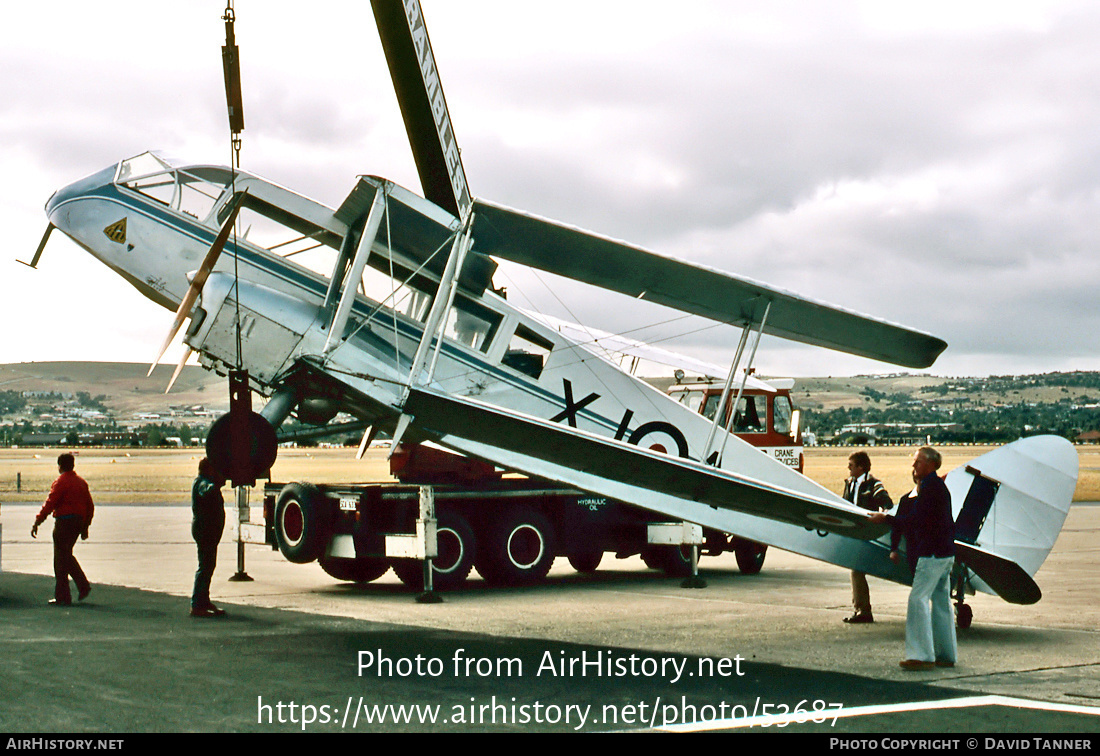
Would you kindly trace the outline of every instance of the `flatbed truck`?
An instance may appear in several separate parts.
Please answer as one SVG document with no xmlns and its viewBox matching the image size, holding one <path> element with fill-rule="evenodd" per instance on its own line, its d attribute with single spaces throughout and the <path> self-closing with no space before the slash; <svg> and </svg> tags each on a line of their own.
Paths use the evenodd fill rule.
<svg viewBox="0 0 1100 756">
<path fill-rule="evenodd" d="M 297 482 L 264 485 L 264 541 L 295 563 L 318 561 L 325 572 L 340 581 L 371 582 L 392 569 L 403 583 L 418 590 L 425 586 L 424 555 L 432 557 L 430 581 L 436 589 L 459 589 L 474 569 L 490 584 L 531 584 L 545 577 L 557 557 L 564 557 L 581 573 L 595 572 L 608 552 L 621 559 L 639 554 L 647 566 L 673 576 L 691 576 L 698 557 L 733 552 L 741 573 L 756 574 L 763 565 L 767 546 L 732 535 L 686 523 L 668 522 L 651 511 L 546 481 L 503 473 L 490 465 L 426 445 L 404 445 L 394 449 L 389 462 L 395 481 L 332 485 Z M 734 423 L 737 435 L 798 469 L 802 468 L 801 440 L 786 384 L 774 391 L 745 390 Z M 670 395 L 713 418 L 722 387 L 699 383 L 671 387 Z M 434 512 L 424 517 L 423 491 L 430 488 Z M 436 553 L 411 546 L 434 541 Z"/>
</svg>

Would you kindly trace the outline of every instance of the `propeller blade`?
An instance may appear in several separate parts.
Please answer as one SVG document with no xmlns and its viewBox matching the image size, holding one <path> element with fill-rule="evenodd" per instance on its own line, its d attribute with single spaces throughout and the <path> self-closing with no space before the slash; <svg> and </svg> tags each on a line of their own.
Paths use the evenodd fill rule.
<svg viewBox="0 0 1100 756">
<path fill-rule="evenodd" d="M 164 392 L 167 396 L 171 389 L 194 350 L 193 350 L 185 345 L 185 349 L 183 355 L 176 368 Z"/>
<path fill-rule="evenodd" d="M 368 427 L 364 433 L 356 454 L 356 459 L 361 460 L 370 444 L 375 438 L 377 431 L 376 426 L 368 426 Z"/>
<path fill-rule="evenodd" d="M 35 269 L 37 269 L 37 265 L 52 231 L 57 227 L 50 222 L 30 263 L 20 260 L 16 261 Z"/>
<path fill-rule="evenodd" d="M 151 374 L 194 305 L 221 253 L 232 229 L 247 190 L 240 193 L 233 199 L 230 213 L 192 280 L 189 288 L 178 308 L 170 331 L 152 364 L 147 375 Z"/>
<path fill-rule="evenodd" d="M 392 440 L 390 450 L 387 456 L 387 459 L 392 456 L 399 446 L 404 435 L 413 419 L 411 415 L 403 413 L 399 417 L 397 423 L 396 428 L 392 436 Z"/>
</svg>

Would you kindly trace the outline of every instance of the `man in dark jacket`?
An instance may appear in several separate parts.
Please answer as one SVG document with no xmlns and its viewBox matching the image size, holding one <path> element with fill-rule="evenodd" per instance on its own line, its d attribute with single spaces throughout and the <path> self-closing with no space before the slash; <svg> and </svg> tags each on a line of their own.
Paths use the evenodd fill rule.
<svg viewBox="0 0 1100 756">
<path fill-rule="evenodd" d="M 75 459 L 71 453 L 62 453 L 58 458 L 59 477 L 53 483 L 47 499 L 37 516 L 31 531 L 32 538 L 36 538 L 39 527 L 52 512 L 55 520 L 53 536 L 54 550 L 55 596 L 48 604 L 55 606 L 68 606 L 72 604 L 69 582 L 70 575 L 78 590 L 78 598 L 81 602 L 90 594 L 91 586 L 73 554 L 73 550 L 78 537 L 86 539 L 94 512 L 94 506 L 87 483 L 75 472 Z"/>
<path fill-rule="evenodd" d="M 906 659 L 899 664 L 905 670 L 926 670 L 936 666 L 952 667 L 956 664 L 957 652 L 954 617 L 950 596 L 950 579 L 955 557 L 954 532 L 950 492 L 937 473 L 942 461 L 941 455 L 932 447 L 923 447 L 914 455 L 913 476 L 917 484 L 916 495 L 901 508 L 893 521 L 890 559 L 900 563 L 900 540 L 904 536 L 906 557 L 914 576 L 907 609 L 906 638 Z M 885 514 L 871 515 L 872 521 L 881 522 L 888 520 Z"/>
<path fill-rule="evenodd" d="M 851 454 L 848 461 L 849 478 L 845 482 L 844 499 L 872 512 L 892 509 L 893 503 L 882 483 L 870 474 L 871 462 L 867 453 L 862 451 Z M 843 619 L 847 623 L 856 624 L 873 623 L 873 616 L 868 585 L 865 573 L 853 570 L 851 574 L 853 614 Z"/>
<path fill-rule="evenodd" d="M 198 559 L 198 568 L 196 572 L 190 613 L 192 617 L 213 617 L 224 616 L 225 612 L 212 604 L 209 594 L 211 579 L 216 566 L 217 550 L 223 532 L 225 520 L 224 500 L 220 489 L 226 482 L 209 458 L 204 457 L 199 463 L 197 476 L 192 486 L 192 506 L 193 510 L 192 535 L 197 545 Z"/>
</svg>

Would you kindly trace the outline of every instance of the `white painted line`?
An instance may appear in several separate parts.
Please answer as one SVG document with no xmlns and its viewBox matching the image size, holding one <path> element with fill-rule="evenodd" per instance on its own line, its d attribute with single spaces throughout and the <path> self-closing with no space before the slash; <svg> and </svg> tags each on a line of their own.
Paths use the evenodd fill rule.
<svg viewBox="0 0 1100 756">
<path fill-rule="evenodd" d="M 828 722 L 836 719 L 872 715 L 929 710 L 967 708 L 985 706 L 1000 706 L 1100 716 L 1100 707 L 1072 705 L 993 695 L 931 701 L 867 706 L 839 709 L 813 710 L 789 714 L 758 716 L 669 725 L 654 727 L 654 731 L 669 732 L 696 732 L 757 727 L 784 726 L 792 723 L 803 724 L 811 721 Z"/>
</svg>

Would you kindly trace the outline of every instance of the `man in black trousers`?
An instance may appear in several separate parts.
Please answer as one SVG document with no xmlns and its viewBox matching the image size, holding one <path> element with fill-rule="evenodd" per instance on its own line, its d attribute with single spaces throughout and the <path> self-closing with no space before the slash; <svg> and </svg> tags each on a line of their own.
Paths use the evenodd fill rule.
<svg viewBox="0 0 1100 756">
<path fill-rule="evenodd" d="M 192 486 L 192 507 L 193 511 L 192 534 L 197 546 L 198 566 L 195 577 L 190 615 L 199 618 L 224 616 L 225 612 L 212 604 L 209 594 L 211 579 L 216 566 L 217 550 L 224 527 L 225 519 L 224 501 L 221 490 L 225 480 L 209 458 L 204 457 L 199 463 L 197 476 Z"/>
</svg>

